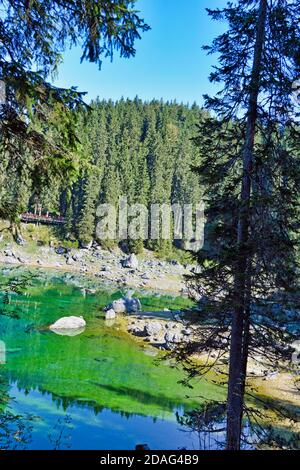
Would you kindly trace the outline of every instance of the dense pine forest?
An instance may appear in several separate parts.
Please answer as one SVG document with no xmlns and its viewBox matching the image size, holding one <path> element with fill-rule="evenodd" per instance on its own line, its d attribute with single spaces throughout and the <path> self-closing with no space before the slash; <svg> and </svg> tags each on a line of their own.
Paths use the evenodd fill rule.
<svg viewBox="0 0 300 470">
<path fill-rule="evenodd" d="M 18 171 L 15 175 L 2 173 L 3 182 L 2 190 L 6 197 L 18 202 L 17 212 L 25 210 L 54 214 L 60 214 L 66 217 L 65 235 L 82 243 L 89 243 L 94 237 L 96 208 L 101 203 L 109 203 L 117 205 L 120 196 L 126 196 L 129 204 L 138 203 L 148 206 L 152 203 L 198 203 L 200 199 L 199 177 L 191 170 L 193 166 L 199 165 L 199 152 L 192 139 L 197 134 L 197 125 L 203 112 L 197 105 L 188 106 L 174 102 L 168 104 L 158 100 L 146 103 L 137 98 L 133 100 L 121 100 L 117 102 L 96 100 L 87 108 L 77 112 L 75 116 L 76 123 L 77 151 L 81 158 L 81 166 L 74 182 L 59 178 L 57 175 L 48 175 L 48 179 L 39 191 L 32 191 L 32 181 L 26 177 L 26 167 L 22 169 L 22 177 L 20 182 Z M 170 241 L 161 240 L 148 243 L 148 248 L 167 251 Z M 143 245 L 142 241 L 131 241 L 133 251 L 140 251 Z"/>
</svg>

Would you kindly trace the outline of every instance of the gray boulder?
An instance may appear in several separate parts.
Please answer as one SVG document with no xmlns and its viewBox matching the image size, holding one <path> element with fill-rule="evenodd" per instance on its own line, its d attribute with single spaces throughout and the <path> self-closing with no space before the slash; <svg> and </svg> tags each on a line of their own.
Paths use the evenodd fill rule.
<svg viewBox="0 0 300 470">
<path fill-rule="evenodd" d="M 147 273 L 145 273 L 141 275 L 141 279 L 148 280 L 152 279 L 151 278 L 149 274 Z"/>
<path fill-rule="evenodd" d="M 128 258 L 122 260 L 121 263 L 123 267 L 124 268 L 137 269 L 139 265 L 139 264 L 138 260 L 135 254 L 130 254 Z"/>
<path fill-rule="evenodd" d="M 126 309 L 127 313 L 136 313 L 141 311 L 142 309 L 141 304 L 139 299 L 135 298 L 125 298 Z"/>
<path fill-rule="evenodd" d="M 4 249 L 4 254 L 5 256 L 14 258 L 15 257 L 15 253 L 11 250 L 10 249 L 6 249 L 5 251 Z"/>
<path fill-rule="evenodd" d="M 145 330 L 147 334 L 147 335 L 152 337 L 160 334 L 163 328 L 160 322 L 154 321 L 155 322 L 151 322 L 145 325 Z"/>
<path fill-rule="evenodd" d="M 91 242 L 86 242 L 81 240 L 80 242 L 80 246 L 82 249 L 86 249 L 87 250 L 91 249 L 93 244 L 93 240 L 89 241 Z"/>
<path fill-rule="evenodd" d="M 7 256 L 5 262 L 7 264 L 14 264 L 12 265 L 18 264 L 19 261 L 14 257 L 10 256 Z"/>
<path fill-rule="evenodd" d="M 172 329 L 177 328 L 177 323 L 173 322 L 170 322 L 166 323 L 166 328 L 168 329 Z"/>
<path fill-rule="evenodd" d="M 182 330 L 181 333 L 187 336 L 188 336 L 192 335 L 193 331 L 191 328 L 186 328 Z"/>
<path fill-rule="evenodd" d="M 80 261 L 82 259 L 83 255 L 83 253 L 81 252 L 75 252 L 72 257 L 75 262 Z"/>
<path fill-rule="evenodd" d="M 143 324 L 141 323 L 135 322 L 128 326 L 128 331 L 134 335 L 141 336 L 145 336 L 145 328 Z"/>
<path fill-rule="evenodd" d="M 139 300 L 140 299 L 132 298 L 128 298 L 126 297 L 121 299 L 113 301 L 112 304 L 109 305 L 106 310 L 113 309 L 117 314 L 120 313 L 136 313 L 140 311 L 141 311 L 141 304 Z"/>
<path fill-rule="evenodd" d="M 24 246 L 26 243 L 25 239 L 20 235 L 19 235 L 16 240 L 16 243 L 21 246 Z"/>
<path fill-rule="evenodd" d="M 110 269 L 108 265 L 106 265 L 102 267 L 101 270 L 103 272 L 110 272 Z"/>
<path fill-rule="evenodd" d="M 201 274 L 202 270 L 200 266 L 198 265 L 197 265 L 192 268 L 192 272 L 195 274 Z"/>
<path fill-rule="evenodd" d="M 180 263 L 176 260 L 171 260 L 170 263 L 171 265 L 181 267 Z"/>
<path fill-rule="evenodd" d="M 145 336 L 146 333 L 145 330 L 144 324 L 137 322 L 135 322 L 128 326 L 128 331 L 135 335 L 140 336 Z"/>
<path fill-rule="evenodd" d="M 61 255 L 63 255 L 67 253 L 68 251 L 67 249 L 61 246 L 57 247 L 55 250 L 56 254 Z"/>
<path fill-rule="evenodd" d="M 168 330 L 165 335 L 165 341 L 168 345 L 168 343 L 177 344 L 181 342 L 182 342 L 182 335 L 180 332 L 173 329 L 172 330 Z"/>
</svg>

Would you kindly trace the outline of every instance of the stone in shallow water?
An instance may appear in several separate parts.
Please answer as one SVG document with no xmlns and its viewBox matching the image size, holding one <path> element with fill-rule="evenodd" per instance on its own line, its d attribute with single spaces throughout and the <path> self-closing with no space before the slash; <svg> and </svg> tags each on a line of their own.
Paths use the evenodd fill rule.
<svg viewBox="0 0 300 470">
<path fill-rule="evenodd" d="M 83 317 L 70 316 L 68 317 L 63 317 L 56 321 L 54 324 L 50 325 L 49 329 L 53 331 L 54 330 L 74 330 L 86 327 L 86 323 Z"/>
<path fill-rule="evenodd" d="M 113 309 L 109 309 L 109 310 L 105 312 L 105 319 L 107 320 L 111 320 L 116 318 L 116 313 Z"/>
<path fill-rule="evenodd" d="M 136 313 L 140 311 L 141 311 L 141 304 L 139 300 L 140 299 L 124 297 L 126 298 L 113 301 L 107 308 L 109 311 L 109 309 L 113 309 L 117 314 L 122 313 Z"/>
</svg>

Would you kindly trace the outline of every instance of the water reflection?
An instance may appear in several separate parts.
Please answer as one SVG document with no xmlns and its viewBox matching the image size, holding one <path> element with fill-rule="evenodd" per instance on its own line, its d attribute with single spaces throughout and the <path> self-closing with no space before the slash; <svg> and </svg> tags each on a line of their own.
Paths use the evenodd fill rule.
<svg viewBox="0 0 300 470">
<path fill-rule="evenodd" d="M 2 419 L 8 411 L 19 417 L 26 435 L 19 442 L 14 438 L 2 446 L 23 445 L 33 449 L 66 448 L 86 448 L 133 449 L 139 442 L 147 442 L 152 449 L 194 447 L 197 441 L 182 432 L 182 425 L 176 421 L 176 411 L 180 414 L 199 405 L 199 399 L 189 399 L 185 388 L 178 383 L 183 374 L 162 364 L 156 365 L 156 358 L 149 354 L 145 354 L 143 349 L 111 325 L 106 324 L 101 314 L 102 308 L 114 298 L 115 293 L 104 290 L 96 295 L 83 297 L 79 287 L 53 280 L 42 284 L 38 279 L 23 295 L 9 295 L 9 301 L 2 305 L 3 314 L 0 318 L 0 337 L 6 346 L 6 364 L 0 365 L 0 375 L 6 382 L 10 400 L 2 410 Z M 83 316 L 87 322 L 87 328 L 77 336 L 56 335 L 46 330 L 46 326 L 60 318 L 68 315 Z M 205 382 L 197 384 L 199 395 L 216 398 L 223 394 L 218 388 Z M 6 433 L 18 438 L 19 432 L 12 422 Z M 11 314 L 16 308 L 18 312 L 17 317 Z M 38 417 L 32 421 L 29 417 Z"/>
<path fill-rule="evenodd" d="M 77 336 L 81 334 L 85 331 L 85 327 L 80 327 L 82 328 L 72 329 L 58 329 L 52 328 L 51 331 L 53 333 L 62 336 L 67 336 L 72 337 Z"/>
</svg>

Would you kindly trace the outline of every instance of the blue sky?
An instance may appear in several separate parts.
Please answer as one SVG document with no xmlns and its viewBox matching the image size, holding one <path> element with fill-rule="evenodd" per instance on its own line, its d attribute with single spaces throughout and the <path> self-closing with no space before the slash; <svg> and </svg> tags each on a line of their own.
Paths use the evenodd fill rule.
<svg viewBox="0 0 300 470">
<path fill-rule="evenodd" d="M 141 15 L 150 26 L 151 30 L 143 34 L 142 39 L 136 43 L 136 57 L 128 59 L 121 59 L 116 55 L 112 63 L 109 59 L 104 59 L 101 71 L 96 64 L 85 63 L 80 64 L 80 49 L 76 48 L 66 51 L 55 84 L 64 87 L 77 86 L 79 90 L 88 92 L 86 102 L 96 97 L 117 100 L 123 96 L 133 98 L 137 95 L 144 100 L 155 98 L 190 103 L 196 102 L 202 104 L 202 96 L 205 92 L 211 94 L 217 89 L 209 83 L 208 78 L 213 63 L 218 59 L 214 56 L 207 56 L 200 46 L 210 43 L 212 39 L 223 31 L 224 24 L 210 20 L 205 9 L 226 6 L 227 0 L 138 0 L 135 7 L 141 11 Z"/>
</svg>

